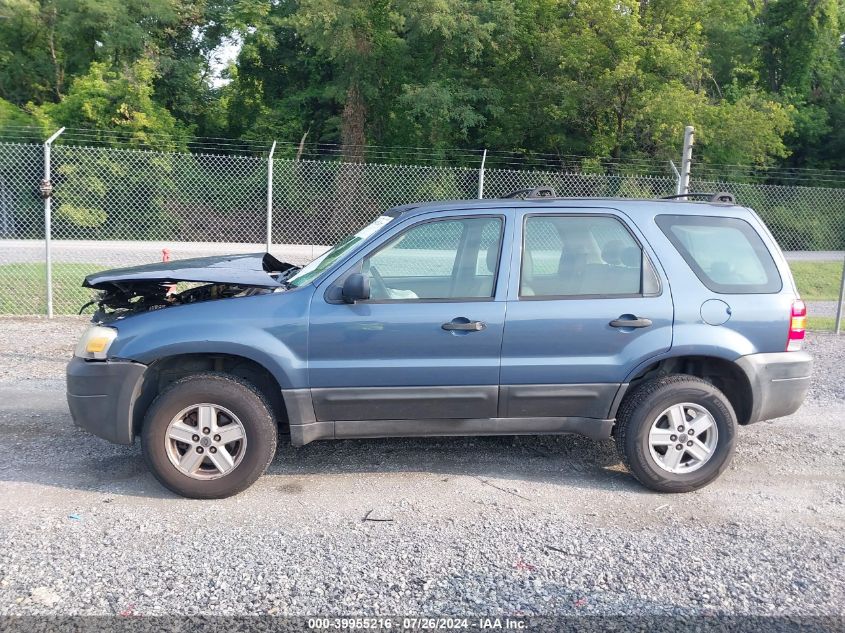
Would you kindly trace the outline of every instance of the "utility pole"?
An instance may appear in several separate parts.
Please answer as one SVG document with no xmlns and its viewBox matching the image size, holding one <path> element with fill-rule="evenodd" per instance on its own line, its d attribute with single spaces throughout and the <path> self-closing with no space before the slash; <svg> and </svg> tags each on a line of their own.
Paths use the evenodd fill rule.
<svg viewBox="0 0 845 633">
<path fill-rule="evenodd" d="M 678 195 L 687 194 L 689 193 L 690 176 L 692 159 L 692 150 L 694 142 L 694 126 L 686 126 L 684 134 L 684 142 L 681 165 L 679 188 Z"/>
</svg>

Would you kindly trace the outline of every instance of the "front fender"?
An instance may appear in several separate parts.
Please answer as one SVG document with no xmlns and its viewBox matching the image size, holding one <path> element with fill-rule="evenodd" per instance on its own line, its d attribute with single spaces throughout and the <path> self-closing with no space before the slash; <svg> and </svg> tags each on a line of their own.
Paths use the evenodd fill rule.
<svg viewBox="0 0 845 633">
<path fill-rule="evenodd" d="M 307 301 L 293 300 L 282 293 L 221 300 L 175 307 L 136 315 L 109 325 L 118 328 L 118 336 L 109 352 L 109 356 L 149 364 L 169 356 L 187 354 L 226 354 L 244 357 L 258 363 L 272 374 L 283 389 L 307 387 Z"/>
</svg>

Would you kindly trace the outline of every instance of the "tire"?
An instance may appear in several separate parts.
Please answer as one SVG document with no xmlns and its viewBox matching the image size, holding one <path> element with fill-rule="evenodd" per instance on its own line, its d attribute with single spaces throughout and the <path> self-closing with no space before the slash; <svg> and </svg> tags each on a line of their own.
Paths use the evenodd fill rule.
<svg viewBox="0 0 845 633">
<path fill-rule="evenodd" d="M 174 382 L 154 400 L 146 415 L 142 431 L 142 449 L 146 462 L 155 476 L 165 487 L 182 496 L 197 499 L 215 499 L 229 497 L 246 489 L 263 474 L 275 455 L 278 431 L 271 407 L 258 389 L 243 379 L 224 374 L 207 372 L 191 375 Z"/>
<path fill-rule="evenodd" d="M 688 375 L 671 375 L 650 380 L 640 385 L 624 399 L 618 414 L 615 437 L 618 451 L 627 468 L 641 484 L 655 491 L 671 493 L 688 492 L 702 488 L 713 481 L 729 466 L 734 450 L 737 426 L 736 415 L 729 401 L 719 389 L 702 379 Z M 699 429 L 707 429 L 699 434 Z"/>
</svg>

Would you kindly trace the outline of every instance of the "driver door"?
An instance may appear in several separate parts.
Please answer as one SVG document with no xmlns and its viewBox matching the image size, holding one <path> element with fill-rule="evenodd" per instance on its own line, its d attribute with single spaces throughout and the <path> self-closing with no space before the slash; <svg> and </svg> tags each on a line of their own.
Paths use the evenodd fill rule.
<svg viewBox="0 0 845 633">
<path fill-rule="evenodd" d="M 365 256 L 319 288 L 312 301 L 309 331 L 309 375 L 316 416 L 319 421 L 426 420 L 455 420 L 497 416 L 500 353 L 505 315 L 505 279 L 499 270 L 506 218 L 498 215 L 426 216 L 386 237 Z M 335 298 L 347 275 L 359 271 L 370 279 L 371 298 L 351 305 Z M 344 424 L 336 424 L 336 435 L 343 436 Z M 403 433 L 402 428 L 390 428 L 390 434 Z M 406 431 L 413 434 L 411 422 Z"/>
</svg>

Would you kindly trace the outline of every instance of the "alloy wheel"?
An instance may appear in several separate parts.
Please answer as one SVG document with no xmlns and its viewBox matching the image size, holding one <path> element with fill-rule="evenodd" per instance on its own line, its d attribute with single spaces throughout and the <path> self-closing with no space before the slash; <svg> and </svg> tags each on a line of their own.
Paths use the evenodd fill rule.
<svg viewBox="0 0 845 633">
<path fill-rule="evenodd" d="M 194 479 L 207 480 L 220 478 L 230 473 L 240 464 L 245 454 L 247 442 L 245 429 L 238 417 L 226 408 L 210 403 L 201 403 L 186 408 L 175 415 L 168 425 L 165 436 L 165 449 L 171 464 L 183 474 Z"/>
<path fill-rule="evenodd" d="M 655 419 L 650 428 L 648 438 L 649 450 L 652 458 L 661 469 L 677 474 L 691 473 L 703 467 L 715 453 L 718 442 L 718 429 L 713 415 L 702 406 L 691 403 L 680 403 L 667 408 Z"/>
</svg>

